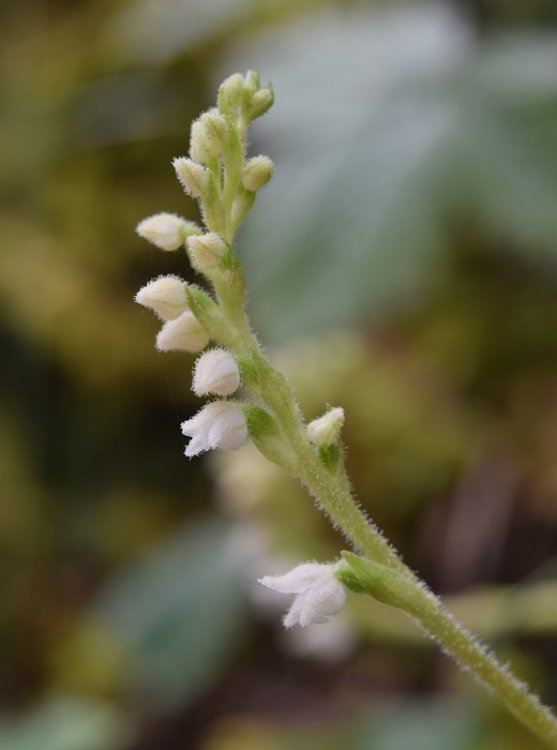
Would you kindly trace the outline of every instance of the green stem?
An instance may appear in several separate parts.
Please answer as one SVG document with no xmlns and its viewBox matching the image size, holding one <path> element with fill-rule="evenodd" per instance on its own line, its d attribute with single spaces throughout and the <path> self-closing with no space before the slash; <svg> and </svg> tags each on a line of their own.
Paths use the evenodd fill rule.
<svg viewBox="0 0 557 750">
<path fill-rule="evenodd" d="M 509 669 L 499 663 L 493 655 L 482 646 L 469 631 L 465 630 L 443 606 L 432 596 L 434 603 L 428 601 L 414 616 L 426 631 L 431 634 L 462 667 L 468 670 L 481 682 L 493 691 L 513 715 L 549 746 L 557 749 L 557 722 L 551 712 L 539 702 L 538 698 L 530 692 L 528 686 L 516 678 Z"/>
<path fill-rule="evenodd" d="M 388 567 L 410 573 L 396 552 L 378 528 L 363 512 L 352 495 L 344 470 L 332 476 L 320 463 L 313 448 L 306 439 L 304 443 L 300 442 L 296 447 L 299 458 L 298 467 L 298 478 L 310 491 L 318 503 L 330 518 L 334 526 L 339 528 L 350 542 L 367 556 Z"/>
</svg>

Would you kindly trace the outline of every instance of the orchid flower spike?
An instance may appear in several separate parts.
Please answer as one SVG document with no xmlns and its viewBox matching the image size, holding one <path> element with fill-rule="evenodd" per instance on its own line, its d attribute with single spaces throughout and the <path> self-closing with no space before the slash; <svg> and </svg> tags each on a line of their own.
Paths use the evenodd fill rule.
<svg viewBox="0 0 557 750">
<path fill-rule="evenodd" d="M 344 587 L 336 577 L 333 565 L 313 563 L 303 563 L 282 576 L 266 576 L 258 580 L 260 584 L 284 594 L 295 594 L 294 600 L 283 620 L 286 629 L 297 625 L 304 627 L 310 624 L 327 622 L 329 616 L 338 613 L 344 606 L 346 598 L 346 591 Z"/>
</svg>

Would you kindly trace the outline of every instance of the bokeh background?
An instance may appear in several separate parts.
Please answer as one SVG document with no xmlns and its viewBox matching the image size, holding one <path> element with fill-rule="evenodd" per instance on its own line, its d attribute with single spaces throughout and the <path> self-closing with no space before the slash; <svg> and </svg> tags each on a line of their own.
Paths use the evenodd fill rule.
<svg viewBox="0 0 557 750">
<path fill-rule="evenodd" d="M 196 209 L 175 182 L 170 159 L 186 151 L 190 121 L 213 102 L 217 84 L 229 73 L 255 68 L 276 87 L 276 106 L 252 131 L 252 153 L 269 153 L 278 167 L 238 240 L 251 291 L 251 314 L 270 352 L 297 387 L 307 418 L 318 416 L 327 402 L 345 407 L 349 467 L 362 502 L 416 568 L 471 628 L 478 630 L 553 706 L 557 699 L 557 7 L 552 0 L 464 0 L 444 3 L 313 0 L 21 0 L 1 5 L 0 314 L 0 749 L 9 750 L 535 750 L 540 746 L 450 663 L 409 623 L 387 609 L 352 596 L 347 611 L 328 625 L 285 634 L 279 624 L 286 602 L 257 590 L 255 579 L 306 559 L 333 559 L 343 545 L 298 487 L 249 449 L 187 462 L 177 425 L 198 407 L 189 390 L 192 357 L 154 352 L 156 321 L 131 301 L 138 288 L 156 274 L 174 272 L 193 280 L 182 253 L 159 253 L 133 234 L 138 220 L 163 209 L 196 219 Z"/>
</svg>

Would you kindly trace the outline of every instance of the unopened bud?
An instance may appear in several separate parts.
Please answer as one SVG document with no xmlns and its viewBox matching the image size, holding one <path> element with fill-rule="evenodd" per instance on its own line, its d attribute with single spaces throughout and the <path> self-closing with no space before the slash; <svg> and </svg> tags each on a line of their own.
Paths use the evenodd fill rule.
<svg viewBox="0 0 557 750">
<path fill-rule="evenodd" d="M 204 126 L 200 119 L 198 119 L 192 123 L 190 134 L 190 149 L 189 153 L 192 160 L 204 164 L 208 164 L 211 158 L 211 152 L 206 139 Z"/>
<path fill-rule="evenodd" d="M 254 94 L 251 99 L 251 117 L 254 119 L 261 116 L 270 109 L 274 102 L 274 94 L 271 86 L 267 89 L 261 89 Z"/>
<path fill-rule="evenodd" d="M 337 407 L 328 410 L 323 416 L 310 422 L 307 427 L 307 432 L 309 440 L 317 446 L 328 446 L 333 444 L 338 440 L 344 421 L 344 409 Z"/>
<path fill-rule="evenodd" d="M 219 111 L 225 114 L 230 113 L 235 107 L 239 106 L 242 94 L 244 80 L 241 74 L 237 73 L 228 77 L 221 85 L 218 92 L 218 103 Z"/>
<path fill-rule="evenodd" d="M 235 392 L 240 386 L 240 374 L 236 362 L 226 350 L 218 348 L 207 351 L 199 357 L 195 365 L 192 388 L 195 394 L 200 397 L 212 394 L 223 396 L 228 396 Z"/>
<path fill-rule="evenodd" d="M 173 159 L 172 163 L 177 175 L 178 179 L 186 192 L 192 197 L 198 199 L 203 198 L 208 189 L 210 177 L 208 171 L 201 165 L 185 157 L 178 157 Z"/>
<path fill-rule="evenodd" d="M 272 177 L 274 169 L 273 161 L 267 156 L 261 155 L 249 159 L 245 167 L 242 179 L 242 183 L 245 188 L 252 192 L 256 192 L 266 185 Z"/>
<path fill-rule="evenodd" d="M 176 319 L 167 321 L 159 332 L 156 339 L 156 346 L 161 351 L 186 351 L 194 353 L 201 351 L 209 342 L 209 336 L 197 320 L 191 311 L 187 310 Z"/>
<path fill-rule="evenodd" d="M 154 311 L 163 320 L 173 320 L 177 318 L 187 309 L 186 284 L 179 277 L 171 275 L 166 275 L 152 280 L 140 289 L 135 298 L 136 302 Z"/>
<path fill-rule="evenodd" d="M 259 89 L 259 85 L 260 79 L 259 74 L 255 71 L 250 70 L 246 74 L 244 80 L 244 89 L 252 95 Z"/>
<path fill-rule="evenodd" d="M 216 269 L 220 261 L 226 250 L 226 244 L 218 234 L 214 233 L 207 233 L 189 238 L 187 245 L 188 254 L 193 267 L 198 271 L 202 273 L 206 273 Z"/>
<path fill-rule="evenodd" d="M 142 220 L 137 226 L 136 230 L 139 235 L 161 249 L 168 251 L 172 251 L 177 249 L 184 244 L 186 237 L 201 231 L 199 227 L 193 222 L 188 221 L 174 214 L 168 213 L 160 213 Z"/>
<path fill-rule="evenodd" d="M 194 143 L 194 138 L 203 139 L 211 155 L 218 156 L 227 150 L 229 142 L 229 134 L 227 122 L 221 114 L 216 109 L 212 109 L 201 115 L 197 122 L 199 124 L 194 137 L 194 132 L 192 128 L 192 145 L 195 152 L 196 146 Z"/>
</svg>

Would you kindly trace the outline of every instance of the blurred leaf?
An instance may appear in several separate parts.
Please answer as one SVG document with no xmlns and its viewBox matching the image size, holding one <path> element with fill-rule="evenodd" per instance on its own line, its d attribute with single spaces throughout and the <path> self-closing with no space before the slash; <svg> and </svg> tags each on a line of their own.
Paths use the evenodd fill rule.
<svg viewBox="0 0 557 750">
<path fill-rule="evenodd" d="M 122 718 L 111 708 L 104 704 L 90 700 L 81 700 L 59 696 L 51 699 L 21 720 L 0 721 L 0 750 L 68 750 L 109 750 L 120 748 L 128 735 L 128 731 Z"/>
<path fill-rule="evenodd" d="M 135 663 L 139 684 L 151 701 L 163 708 L 192 700 L 208 687 L 224 667 L 228 658 L 236 652 L 244 623 L 245 611 L 240 582 L 241 560 L 226 543 L 227 531 L 222 523 L 209 521 L 204 523 L 191 524 L 166 543 L 154 554 L 118 575 L 101 597 L 96 608 L 96 615 L 120 636 Z"/>
<path fill-rule="evenodd" d="M 374 720 L 370 729 L 363 732 L 362 739 L 354 746 L 356 750 L 477 750 L 479 737 L 478 717 L 473 715 L 468 706 L 438 701 L 416 702 L 397 705 Z"/>
<path fill-rule="evenodd" d="M 557 74 L 557 47 L 554 37 L 529 35 L 487 41 L 476 54 L 466 21 L 442 5 L 421 4 L 379 12 L 352 11 L 340 19 L 333 13 L 291 29 L 275 31 L 238 51 L 226 68 L 258 67 L 275 85 L 278 100 L 272 116 L 256 126 L 255 135 L 266 143 L 277 164 L 277 178 L 260 199 L 239 246 L 250 266 L 257 319 L 274 338 L 310 331 L 353 319 L 363 312 L 376 315 L 413 300 L 439 272 L 447 246 L 449 223 L 463 217 L 505 239 L 528 259 L 532 252 L 555 259 L 557 220 L 553 197 L 557 190 Z"/>
<path fill-rule="evenodd" d="M 160 62 L 168 59 L 207 36 L 213 35 L 233 22 L 245 20 L 249 15 L 250 4 L 242 0 L 173 0 L 140 0 L 128 5 L 116 19 L 111 30 L 111 38 L 115 46 L 123 47 L 129 56 L 143 61 Z"/>
</svg>

